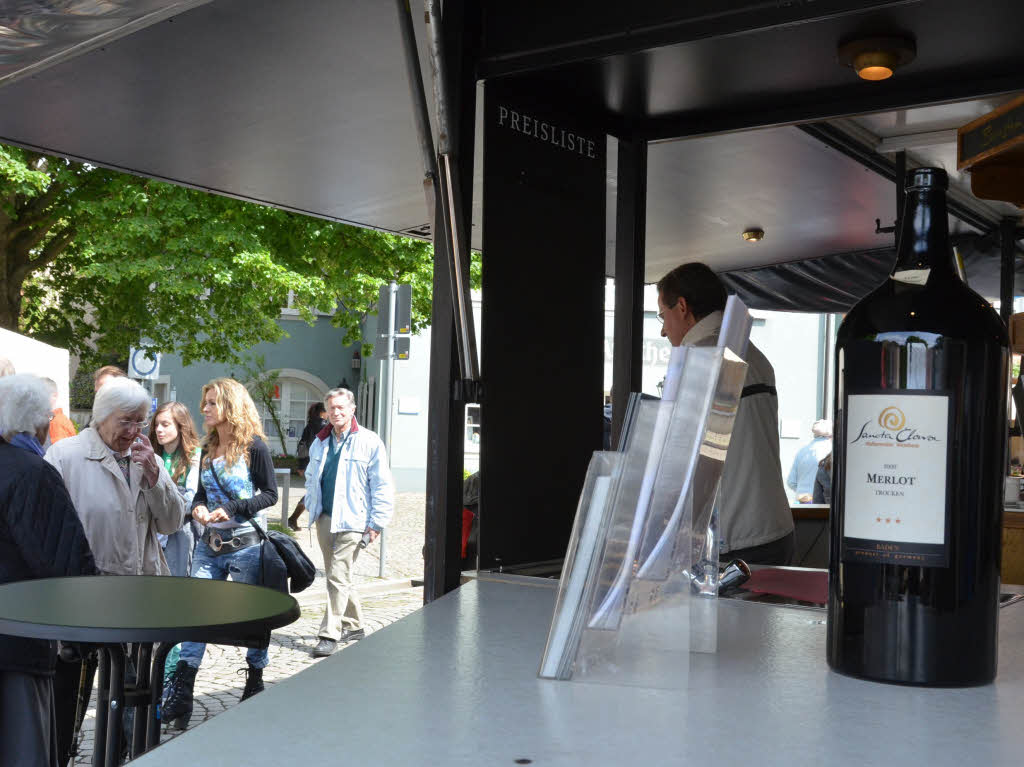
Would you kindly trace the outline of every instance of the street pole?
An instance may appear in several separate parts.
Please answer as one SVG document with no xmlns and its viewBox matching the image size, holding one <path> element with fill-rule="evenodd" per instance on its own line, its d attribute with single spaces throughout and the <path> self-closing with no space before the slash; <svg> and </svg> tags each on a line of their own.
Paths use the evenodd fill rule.
<svg viewBox="0 0 1024 767">
<path fill-rule="evenodd" d="M 393 385 L 395 349 L 395 330 L 397 283 L 393 280 L 389 283 L 388 294 L 389 307 L 388 316 L 388 325 L 386 331 L 386 354 L 384 362 L 384 384 L 382 414 L 380 436 L 385 446 L 385 452 L 387 460 L 391 461 L 391 437 Z M 379 539 L 379 568 L 378 577 L 384 578 L 386 558 L 386 551 L 385 534 L 382 529 Z"/>
</svg>

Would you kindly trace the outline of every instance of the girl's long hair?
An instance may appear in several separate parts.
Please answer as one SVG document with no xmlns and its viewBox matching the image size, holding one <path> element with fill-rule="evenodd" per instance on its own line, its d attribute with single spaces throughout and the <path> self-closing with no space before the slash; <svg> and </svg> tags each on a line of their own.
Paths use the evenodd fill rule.
<svg viewBox="0 0 1024 767">
<path fill-rule="evenodd" d="M 199 438 L 191 415 L 187 407 L 179 402 L 174 401 L 164 403 L 156 411 L 151 422 L 149 437 L 155 452 L 160 456 L 164 456 L 164 448 L 156 439 L 156 420 L 161 414 L 169 412 L 178 432 L 178 447 L 172 461 L 172 469 L 171 476 L 176 484 L 181 484 L 188 472 L 196 449 L 199 444 Z"/>
<path fill-rule="evenodd" d="M 239 382 L 230 378 L 218 378 L 211 381 L 202 388 L 201 403 L 205 402 L 208 392 L 213 391 L 221 416 L 231 427 L 229 444 L 225 446 L 225 459 L 228 466 L 234 465 L 242 457 L 248 464 L 249 458 L 248 452 L 257 437 L 266 440 L 258 410 L 247 389 Z M 204 466 L 210 465 L 211 455 L 220 445 L 220 439 L 216 427 L 208 428 L 201 444 L 206 453 L 204 460 Z"/>
</svg>

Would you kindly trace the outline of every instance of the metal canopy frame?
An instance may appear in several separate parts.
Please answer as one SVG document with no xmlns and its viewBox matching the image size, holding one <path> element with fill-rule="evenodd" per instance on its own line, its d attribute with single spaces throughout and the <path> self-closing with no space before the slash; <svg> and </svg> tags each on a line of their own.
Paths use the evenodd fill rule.
<svg viewBox="0 0 1024 767">
<path fill-rule="evenodd" d="M 799 129 L 896 185 L 895 219 L 900 215 L 907 158 L 902 150 L 890 160 L 825 120 L 884 109 L 912 107 L 1024 90 L 1023 65 L 1007 73 L 986 71 L 950 82 L 918 78 L 896 79 L 896 87 L 874 92 L 863 90 L 857 94 L 811 91 L 777 106 L 759 105 L 757 109 L 721 109 L 664 115 L 638 114 L 650 106 L 624 95 L 621 109 L 609 108 L 603 120 L 606 131 L 620 140 L 615 260 L 616 291 L 615 346 L 613 392 L 619 414 L 624 410 L 625 396 L 634 385 L 638 366 L 636 336 L 642 308 L 637 306 L 638 282 L 643 280 L 644 238 L 649 142 L 780 125 L 799 125 Z M 510 30 L 503 40 L 507 43 L 516 31 L 523 33 L 522 50 L 496 47 L 491 53 L 485 44 L 479 71 L 485 77 L 509 76 L 546 69 L 555 77 L 551 92 L 573 104 L 578 98 L 582 110 L 593 110 L 595 93 L 579 87 L 584 96 L 575 96 L 570 83 L 583 80 L 596 69 L 617 69 L 624 79 L 648 92 L 652 68 L 644 64 L 660 54 L 651 45 L 671 46 L 698 39 L 697 26 L 709 38 L 734 35 L 778 26 L 780 12 L 802 14 L 804 23 L 812 13 L 804 5 L 756 9 L 751 3 L 723 3 L 735 12 L 730 21 L 726 12 L 715 18 L 694 19 L 687 39 L 684 25 L 667 22 L 637 32 L 633 25 L 645 11 L 628 12 L 604 6 L 579 23 L 592 33 L 558 41 L 551 25 L 542 25 L 526 11 L 518 14 L 507 4 L 490 3 L 485 14 L 485 34 Z M 1000 219 L 953 199 L 950 212 L 971 227 L 985 234 L 1000 231 L 1002 246 L 1001 281 L 1002 313 L 1007 319 L 1012 305 L 1016 229 L 1010 218 Z M 854 14 L 867 8 L 905 7 L 907 3 L 816 3 L 830 20 Z M 593 30 L 614 17 L 629 19 L 618 34 L 607 24 L 604 38 Z M 558 16 L 567 6 L 556 2 L 548 11 L 564 24 L 559 31 L 565 32 L 573 22 Z M 611 100 L 606 89 L 602 95 L 608 107 Z M 613 438 L 617 436 L 619 424 L 613 424 Z"/>
<path fill-rule="evenodd" d="M 736 0 L 697 3 L 657 0 L 636 4 L 597 0 L 581 15 L 577 0 L 530 4 L 499 0 L 446 0 L 442 46 L 450 68 L 451 133 L 458 156 L 448 214 L 435 203 L 432 228 L 424 211 L 417 147 L 395 6 L 367 0 L 338 4 L 330 0 L 215 0 L 211 2 L 126 0 L 95 7 L 121 14 L 111 23 L 78 29 L 78 36 L 34 58 L 19 23 L 24 4 L 0 4 L 0 23 L 19 32 L 0 43 L 8 67 L 0 72 L 0 140 L 309 214 L 395 232 L 462 231 L 461 242 L 479 246 L 479 195 L 474 195 L 478 81 L 541 73 L 548 97 L 568 104 L 620 142 L 615 258 L 609 272 L 625 283 L 617 293 L 616 396 L 634 385 L 638 361 L 629 353 L 638 332 L 639 285 L 654 267 L 646 255 L 659 225 L 644 202 L 652 148 L 677 140 L 784 125 L 842 153 L 854 168 L 866 166 L 893 182 L 900 166 L 828 120 L 1024 91 L 1024 50 L 1019 41 L 1018 0 L 822 0 L 788 3 Z M 436 249 L 428 458 L 427 599 L 438 596 L 457 585 L 461 494 L 461 410 L 466 398 L 466 338 L 459 347 L 453 315 L 460 291 L 448 247 Z M 895 29 L 917 37 L 918 59 L 886 84 L 862 84 L 834 61 L 840 37 Z M 966 204 L 957 214 L 974 229 L 1000 232 L 1003 306 L 1008 306 L 1018 229 L 1006 208 L 982 211 Z M 430 68 L 423 36 L 416 43 L 420 71 Z M 889 205 L 874 216 L 889 218 Z"/>
</svg>

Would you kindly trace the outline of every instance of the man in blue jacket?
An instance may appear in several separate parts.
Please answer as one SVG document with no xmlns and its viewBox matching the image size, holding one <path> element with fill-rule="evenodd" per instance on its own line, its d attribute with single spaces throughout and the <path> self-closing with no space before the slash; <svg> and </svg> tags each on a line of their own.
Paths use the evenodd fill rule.
<svg viewBox="0 0 1024 767">
<path fill-rule="evenodd" d="M 318 634 L 320 640 L 313 652 L 314 657 L 324 657 L 333 653 L 339 642 L 355 641 L 364 637 L 360 602 L 352 579 L 354 564 L 361 550 L 374 541 L 390 520 L 394 503 L 394 489 L 384 446 L 377 434 L 359 425 L 354 416 L 356 408 L 354 396 L 350 390 L 339 388 L 328 391 L 324 400 L 329 422 L 316 436 L 309 449 L 309 463 L 305 473 L 306 507 L 310 515 L 310 527 L 315 526 L 324 561 L 328 592 L 328 601 Z"/>
</svg>

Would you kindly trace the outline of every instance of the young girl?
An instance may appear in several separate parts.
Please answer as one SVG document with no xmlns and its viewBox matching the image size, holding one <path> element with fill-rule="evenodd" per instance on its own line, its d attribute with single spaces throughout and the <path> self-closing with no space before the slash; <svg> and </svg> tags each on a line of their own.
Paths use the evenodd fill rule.
<svg viewBox="0 0 1024 767">
<path fill-rule="evenodd" d="M 260 537 L 252 525 L 266 526 L 263 510 L 275 504 L 278 496 L 271 454 L 266 444 L 259 415 L 253 400 L 243 385 L 231 378 L 217 378 L 203 387 L 201 404 L 206 434 L 202 442 L 199 486 L 192 503 L 192 516 L 207 528 L 197 545 L 192 567 L 192 577 L 225 580 L 230 574 L 233 581 L 258 585 L 260 578 Z M 179 729 L 186 729 L 192 710 L 195 677 L 205 652 L 205 643 L 182 643 L 180 657 L 161 717 Z M 242 696 L 243 700 L 263 690 L 262 671 L 269 662 L 268 651 L 252 648 L 247 653 L 246 683 Z"/>
<path fill-rule="evenodd" d="M 167 402 L 159 407 L 154 415 L 149 437 L 157 455 L 162 458 L 165 468 L 177 486 L 187 509 L 191 508 L 192 501 L 198 487 L 199 469 L 199 442 L 193 420 L 186 406 L 178 402 Z M 182 577 L 190 575 L 193 552 L 197 535 L 202 532 L 190 517 L 184 526 L 178 532 L 166 537 L 160 536 L 166 558 L 172 575 Z"/>
<path fill-rule="evenodd" d="M 199 467 L 199 440 L 190 412 L 184 404 L 177 402 L 166 402 L 158 408 L 151 424 L 149 438 L 158 457 L 162 459 L 165 468 L 175 483 L 187 509 L 191 509 L 192 501 L 198 487 Z M 202 528 L 189 514 L 182 528 L 169 536 L 157 534 L 172 576 L 186 577 L 190 575 L 195 544 L 202 532 Z M 180 645 L 176 645 L 167 656 L 165 667 L 165 690 L 169 690 L 170 680 L 179 658 Z"/>
</svg>

